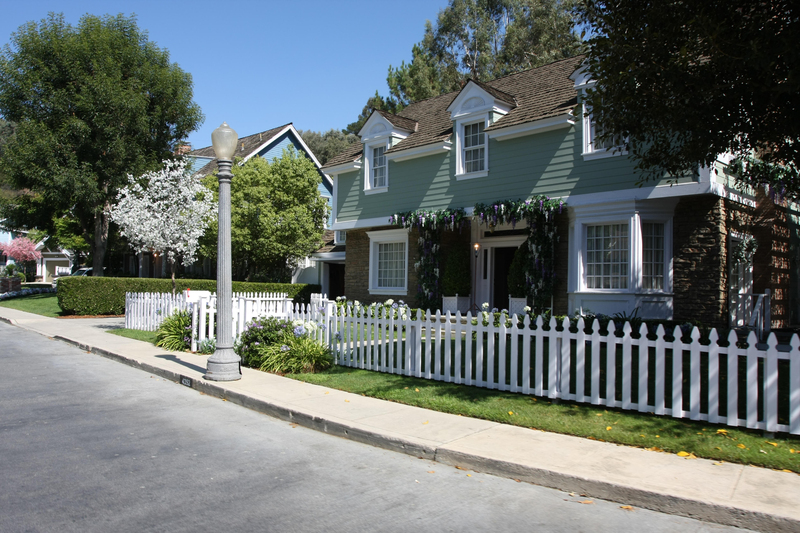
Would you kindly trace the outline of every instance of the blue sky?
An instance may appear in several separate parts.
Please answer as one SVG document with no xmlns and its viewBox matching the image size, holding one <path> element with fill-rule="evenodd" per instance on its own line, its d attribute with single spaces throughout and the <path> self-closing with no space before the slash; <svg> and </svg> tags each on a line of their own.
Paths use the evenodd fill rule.
<svg viewBox="0 0 800 533">
<path fill-rule="evenodd" d="M 205 115 L 205 123 L 188 138 L 195 149 L 210 145 L 210 134 L 224 119 L 241 137 L 291 122 L 299 129 L 323 131 L 333 128 L 341 129 L 356 119 L 367 99 L 377 90 L 387 96 L 386 76 L 388 67 L 411 59 L 411 46 L 422 39 L 425 21 L 435 19 L 439 11 L 447 5 L 447 0 L 356 0 L 264 1 L 246 0 L 212 2 L 205 0 L 166 1 L 65 0 L 0 0 L 0 43 L 8 45 L 12 33 L 27 21 L 43 19 L 50 11 L 63 13 L 69 23 L 76 24 L 83 14 L 136 14 L 140 29 L 148 31 L 150 40 L 169 50 L 171 59 L 194 78 L 194 98 Z"/>
</svg>

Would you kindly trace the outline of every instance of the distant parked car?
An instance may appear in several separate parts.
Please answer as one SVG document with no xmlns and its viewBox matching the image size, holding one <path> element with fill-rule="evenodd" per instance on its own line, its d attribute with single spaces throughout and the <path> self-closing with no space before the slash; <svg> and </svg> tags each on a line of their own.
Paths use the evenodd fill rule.
<svg viewBox="0 0 800 533">
<path fill-rule="evenodd" d="M 71 276 L 91 276 L 93 269 L 90 267 L 83 267 L 68 275 Z M 59 277 L 52 280 L 52 286 L 56 288 Z"/>
</svg>

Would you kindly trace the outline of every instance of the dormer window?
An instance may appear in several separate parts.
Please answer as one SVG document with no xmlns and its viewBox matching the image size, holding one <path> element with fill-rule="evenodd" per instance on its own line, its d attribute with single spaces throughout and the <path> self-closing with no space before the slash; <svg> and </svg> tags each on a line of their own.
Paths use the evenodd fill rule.
<svg viewBox="0 0 800 533">
<path fill-rule="evenodd" d="M 583 122 L 584 138 L 583 155 L 585 160 L 598 158 L 609 157 L 615 155 L 620 155 L 627 152 L 618 148 L 623 144 L 621 139 L 617 140 L 612 138 L 601 140 L 597 140 L 603 133 L 602 125 L 598 124 L 591 112 L 591 108 L 585 105 Z"/>
<path fill-rule="evenodd" d="M 386 146 L 379 146 L 372 149 L 371 180 L 372 189 L 386 187 L 386 158 L 385 154 Z"/>
<path fill-rule="evenodd" d="M 463 146 L 462 152 L 463 156 L 463 167 L 465 173 L 479 172 L 485 170 L 485 159 L 486 151 L 484 130 L 485 126 L 483 121 L 464 125 Z"/>
</svg>

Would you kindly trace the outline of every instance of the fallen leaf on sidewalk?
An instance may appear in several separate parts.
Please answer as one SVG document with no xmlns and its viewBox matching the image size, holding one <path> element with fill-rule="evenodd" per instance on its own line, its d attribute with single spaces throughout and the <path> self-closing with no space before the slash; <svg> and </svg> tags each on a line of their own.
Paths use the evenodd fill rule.
<svg viewBox="0 0 800 533">
<path fill-rule="evenodd" d="M 329 394 L 331 392 L 327 391 L 326 390 L 325 394 Z"/>
<path fill-rule="evenodd" d="M 595 503 L 591 500 L 583 500 L 577 503 L 584 504 L 593 504 Z"/>
<path fill-rule="evenodd" d="M 719 466 L 723 464 L 725 463 L 722 461 L 719 462 L 714 462 L 713 465 L 718 466 Z"/>
<path fill-rule="evenodd" d="M 429 471 L 426 473 L 432 474 L 436 472 L 432 470 L 430 471 Z"/>
<path fill-rule="evenodd" d="M 421 424 L 425 425 L 429 423 L 429 422 L 430 421 L 426 421 Z"/>
<path fill-rule="evenodd" d="M 621 505 L 620 508 L 629 511 L 633 511 L 634 509 L 632 506 L 628 505 Z"/>
<path fill-rule="evenodd" d="M 348 403 L 350 403 L 350 401 L 345 399 L 344 401 Z"/>
<path fill-rule="evenodd" d="M 456 469 L 461 470 L 467 470 L 467 469 L 460 466 L 455 466 Z"/>
<path fill-rule="evenodd" d="M 789 473 L 793 473 L 793 471 L 788 469 L 782 469 L 781 471 Z"/>
<path fill-rule="evenodd" d="M 290 426 L 294 428 L 298 427 L 298 424 L 296 423 L 291 423 Z"/>
<path fill-rule="evenodd" d="M 574 497 L 576 496 L 576 493 L 572 492 L 571 493 L 570 491 L 569 496 Z"/>
</svg>

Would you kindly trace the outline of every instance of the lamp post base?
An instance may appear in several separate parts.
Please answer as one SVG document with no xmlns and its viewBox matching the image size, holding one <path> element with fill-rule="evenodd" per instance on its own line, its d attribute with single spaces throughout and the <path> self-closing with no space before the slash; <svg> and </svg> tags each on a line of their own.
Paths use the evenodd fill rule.
<svg viewBox="0 0 800 533">
<path fill-rule="evenodd" d="M 207 371 L 204 377 L 208 380 L 219 381 L 233 381 L 241 379 L 241 368 L 240 359 L 235 353 L 231 347 L 218 347 L 214 354 L 207 360 Z"/>
</svg>

